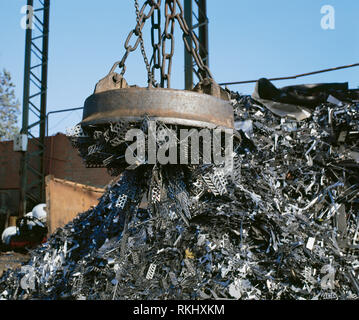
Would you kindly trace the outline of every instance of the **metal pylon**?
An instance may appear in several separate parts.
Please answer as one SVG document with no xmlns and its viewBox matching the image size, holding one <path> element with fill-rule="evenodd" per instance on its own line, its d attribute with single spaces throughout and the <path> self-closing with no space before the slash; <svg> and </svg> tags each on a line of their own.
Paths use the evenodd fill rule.
<svg viewBox="0 0 359 320">
<path fill-rule="evenodd" d="M 27 0 L 27 15 L 28 17 L 26 31 L 24 80 L 23 102 L 22 125 L 21 133 L 28 136 L 29 142 L 27 151 L 22 152 L 21 171 L 21 194 L 20 217 L 35 205 L 45 201 L 44 180 L 44 161 L 46 118 L 47 88 L 48 58 L 49 27 L 50 5 L 50 0 Z"/>
<path fill-rule="evenodd" d="M 192 29 L 199 42 L 199 53 L 202 58 L 205 65 L 209 66 L 208 38 L 208 23 L 209 23 L 207 15 L 207 4 L 206 0 L 184 0 L 184 11 L 185 19 L 189 28 Z M 185 90 L 191 90 L 194 86 L 194 82 L 193 76 L 196 72 L 194 68 L 196 63 L 190 53 L 189 54 L 185 48 Z M 192 43 L 190 40 L 189 42 L 191 45 Z"/>
</svg>

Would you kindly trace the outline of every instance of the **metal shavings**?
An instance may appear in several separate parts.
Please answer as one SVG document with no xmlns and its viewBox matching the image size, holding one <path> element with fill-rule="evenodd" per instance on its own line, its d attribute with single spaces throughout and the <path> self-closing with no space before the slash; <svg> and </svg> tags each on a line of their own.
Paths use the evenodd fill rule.
<svg viewBox="0 0 359 320">
<path fill-rule="evenodd" d="M 137 253 L 136 252 L 132 252 L 132 256 L 133 262 L 134 265 L 138 265 L 139 263 L 139 257 Z"/>
<path fill-rule="evenodd" d="M 122 194 L 124 195 L 119 196 L 116 202 L 115 206 L 121 209 L 124 209 L 125 206 L 127 201 L 128 196 L 126 194 Z"/>
<path fill-rule="evenodd" d="M 147 280 L 149 280 L 153 279 L 157 266 L 158 265 L 151 263 L 153 264 L 150 264 L 146 277 Z"/>
<path fill-rule="evenodd" d="M 118 122 L 114 124 L 112 122 L 110 125 L 110 131 L 115 133 L 117 138 L 118 138 L 118 141 L 125 141 L 125 137 L 128 127 L 129 129 L 130 124 L 125 122 Z"/>
<path fill-rule="evenodd" d="M 71 129 L 68 130 L 67 135 L 72 137 L 75 138 L 88 138 L 88 135 L 85 134 L 83 130 L 81 124 L 77 125 Z"/>
<path fill-rule="evenodd" d="M 88 147 L 88 154 L 89 156 L 102 150 L 102 146 L 96 145 L 92 145 Z"/>
<path fill-rule="evenodd" d="M 194 254 L 188 249 L 185 250 L 185 255 L 187 259 L 194 259 Z"/>
<path fill-rule="evenodd" d="M 157 203 L 155 202 L 160 202 L 161 200 L 161 188 L 157 185 L 153 187 L 152 186 L 151 193 L 151 198 L 152 202 Z"/>
<path fill-rule="evenodd" d="M 311 237 L 308 239 L 307 245 L 306 243 L 306 248 L 310 250 L 313 250 L 314 242 L 315 242 L 315 238 Z"/>
<path fill-rule="evenodd" d="M 187 268 L 191 275 L 195 275 L 195 273 L 196 273 L 194 268 L 190 260 L 188 259 L 184 259 L 184 262 Z"/>
<path fill-rule="evenodd" d="M 103 164 L 116 175 L 121 174 L 117 182 L 109 186 L 96 207 L 80 215 L 66 226 L 57 230 L 43 246 L 33 251 L 30 261 L 26 264 L 34 272 L 6 271 L 0 282 L 0 299 L 162 299 L 329 299 L 358 299 L 359 293 L 359 183 L 359 166 L 352 154 L 359 153 L 359 106 L 357 102 L 344 102 L 340 105 L 325 103 L 314 108 L 311 117 L 300 122 L 278 117 L 256 103 L 249 97 L 231 93 L 236 123 L 243 142 L 234 146 L 233 170 L 230 174 L 223 167 L 206 165 L 170 166 L 139 165 L 133 170 L 123 170 L 123 143 L 117 144 L 122 138 L 121 125 L 111 124 L 93 127 L 86 137 L 79 126 L 71 139 L 89 165 Z M 130 126 L 147 128 L 146 120 Z M 95 145 L 104 148 L 96 150 Z"/>
<path fill-rule="evenodd" d="M 93 136 L 94 139 L 96 140 L 100 140 L 103 136 L 103 132 L 101 131 L 94 131 Z"/>
<path fill-rule="evenodd" d="M 125 141 L 117 137 L 113 138 L 115 139 L 110 140 L 110 143 L 112 147 L 115 147 L 120 145 Z"/>
</svg>

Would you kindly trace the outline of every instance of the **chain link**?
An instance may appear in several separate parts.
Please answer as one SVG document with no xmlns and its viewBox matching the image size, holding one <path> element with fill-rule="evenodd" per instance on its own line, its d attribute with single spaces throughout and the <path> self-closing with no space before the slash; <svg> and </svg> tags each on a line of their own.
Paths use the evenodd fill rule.
<svg viewBox="0 0 359 320">
<path fill-rule="evenodd" d="M 199 47 L 199 42 L 194 32 L 189 28 L 187 23 L 184 18 L 184 11 L 182 6 L 180 0 L 171 0 L 177 3 L 180 12 L 175 15 L 175 17 L 178 22 L 183 33 L 183 36 L 182 36 L 186 50 L 192 55 L 194 59 L 199 70 L 195 71 L 201 82 L 203 79 L 202 73 L 205 77 L 213 79 L 212 74 L 207 65 L 204 63 L 202 58 L 199 53 L 200 52 Z M 195 44 L 192 47 L 187 40 L 190 36 L 190 40 Z"/>
<path fill-rule="evenodd" d="M 204 77 L 213 78 L 208 66 L 204 63 L 202 58 L 199 53 L 200 49 L 198 40 L 195 33 L 188 26 L 184 17 L 184 11 L 180 0 L 166 0 L 165 5 L 165 26 L 163 34 L 161 32 L 161 0 L 146 0 L 140 11 L 138 1 L 139 0 L 135 0 L 136 18 L 136 26 L 127 36 L 124 46 L 126 51 L 122 59 L 114 64 L 110 72 L 114 72 L 117 67 L 122 68 L 121 73 L 122 77 L 126 71 L 126 67 L 125 63 L 129 54 L 137 49 L 138 45 L 140 45 L 147 71 L 148 77 L 148 85 L 158 87 L 155 77 L 155 71 L 160 69 L 161 77 L 161 88 L 165 87 L 170 88 L 171 82 L 172 60 L 175 48 L 174 34 L 175 22 L 177 20 L 183 33 L 182 36 L 186 50 L 191 54 L 199 70 L 194 70 L 201 82 Z M 153 54 L 149 63 L 146 53 L 142 34 L 142 30 L 147 19 L 151 18 L 151 42 L 153 50 Z M 136 38 L 133 45 L 129 45 L 134 34 Z M 166 51 L 166 44 L 170 42 L 170 50 Z M 157 22 L 155 19 L 155 10 L 157 14 Z M 144 11 L 149 7 L 147 14 Z M 176 11 L 178 6 L 179 12 Z"/>
<path fill-rule="evenodd" d="M 151 59 L 152 71 L 151 69 L 154 80 L 156 77 L 156 70 L 159 70 L 161 73 L 161 47 L 162 43 L 161 20 L 161 10 L 160 3 L 159 5 L 155 10 L 151 17 L 151 42 L 153 50 L 153 54 Z M 153 85 L 156 87 L 159 85 L 154 81 Z"/>
<path fill-rule="evenodd" d="M 183 33 L 183 41 L 186 49 L 192 56 L 199 70 L 194 70 L 201 82 L 204 77 L 213 78 L 212 74 L 200 55 L 199 41 L 195 33 L 189 28 L 184 16 L 184 11 L 180 0 L 166 0 L 165 7 L 165 12 L 166 22 L 162 45 L 162 56 L 163 58 L 161 70 L 161 87 L 165 87 L 165 82 L 167 82 L 167 87 L 170 88 L 171 71 L 172 63 L 172 59 L 174 52 L 174 28 L 175 20 L 177 20 Z M 171 40 L 171 50 L 167 54 L 166 49 L 166 40 Z M 175 12 L 178 6 L 179 12 Z M 166 71 L 166 61 L 168 66 Z M 192 41 L 190 44 L 188 40 Z"/>
<path fill-rule="evenodd" d="M 117 67 L 122 68 L 121 73 L 122 77 L 126 71 L 126 67 L 125 63 L 130 53 L 136 50 L 138 46 L 141 42 L 142 36 L 142 30 L 145 24 L 146 20 L 151 17 L 155 9 L 159 8 L 161 4 L 161 0 L 147 0 L 143 5 L 140 11 L 138 12 L 139 7 L 137 0 L 135 0 L 136 14 L 137 15 L 136 20 L 136 24 L 135 28 L 130 31 L 127 37 L 124 45 L 125 53 L 120 61 L 117 61 L 113 66 L 110 73 L 114 71 Z M 130 42 L 133 35 L 137 37 L 133 45 L 130 45 Z M 146 15 L 145 11 L 148 6 L 150 9 Z"/>
<path fill-rule="evenodd" d="M 172 0 L 166 0 L 165 7 L 165 16 L 166 20 L 165 25 L 162 44 L 162 55 L 161 78 L 161 87 L 165 87 L 165 82 L 167 82 L 167 88 L 170 88 L 171 73 L 172 63 L 172 58 L 174 54 L 175 45 L 174 40 L 175 15 L 176 7 L 176 2 Z M 166 46 L 167 40 L 170 40 L 171 49 L 168 54 L 166 51 Z M 165 69 L 167 65 L 167 70 Z"/>
<path fill-rule="evenodd" d="M 154 80 L 153 75 L 151 71 L 151 67 L 148 61 L 144 45 L 144 43 L 141 30 L 138 30 L 137 32 L 140 40 L 140 44 L 142 56 L 143 56 L 147 71 L 148 81 L 148 86 L 154 85 Z M 136 29 L 139 28 L 140 24 L 140 17 L 138 0 L 135 0 L 136 18 L 137 24 Z"/>
</svg>

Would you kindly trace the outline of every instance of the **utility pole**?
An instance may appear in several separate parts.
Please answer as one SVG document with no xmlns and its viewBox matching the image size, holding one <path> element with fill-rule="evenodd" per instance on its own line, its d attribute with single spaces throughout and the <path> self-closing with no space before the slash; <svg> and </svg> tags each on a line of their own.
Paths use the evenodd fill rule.
<svg viewBox="0 0 359 320">
<path fill-rule="evenodd" d="M 208 23 L 209 23 L 207 15 L 207 4 L 206 0 L 184 0 L 184 14 L 186 22 L 189 28 L 193 31 L 199 42 L 199 53 L 205 65 L 209 66 L 208 34 Z M 194 83 L 193 74 L 197 74 L 194 70 L 195 62 L 190 53 L 189 54 L 185 48 L 185 89 L 190 90 L 194 87 Z M 192 47 L 192 44 L 188 35 L 188 42 Z M 197 8 L 197 14 L 196 14 L 193 7 Z"/>
<path fill-rule="evenodd" d="M 26 27 L 24 81 L 22 123 L 21 134 L 27 135 L 29 142 L 27 150 L 22 152 L 20 177 L 21 175 L 21 186 L 19 215 L 22 216 L 35 205 L 45 201 L 44 178 L 44 161 L 46 122 L 47 90 L 48 60 L 49 30 L 50 6 L 50 0 L 27 0 L 29 22 Z M 38 128 L 38 135 L 34 131 Z"/>
</svg>

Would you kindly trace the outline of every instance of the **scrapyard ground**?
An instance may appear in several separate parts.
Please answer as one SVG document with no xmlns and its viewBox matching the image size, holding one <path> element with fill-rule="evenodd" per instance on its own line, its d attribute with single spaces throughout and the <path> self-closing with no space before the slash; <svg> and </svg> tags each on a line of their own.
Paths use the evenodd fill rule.
<svg viewBox="0 0 359 320">
<path fill-rule="evenodd" d="M 26 262 L 30 259 L 30 255 L 11 251 L 9 252 L 0 252 L 0 277 L 2 276 L 3 272 L 7 270 L 8 269 L 16 269 L 20 267 L 22 263 Z"/>
</svg>

